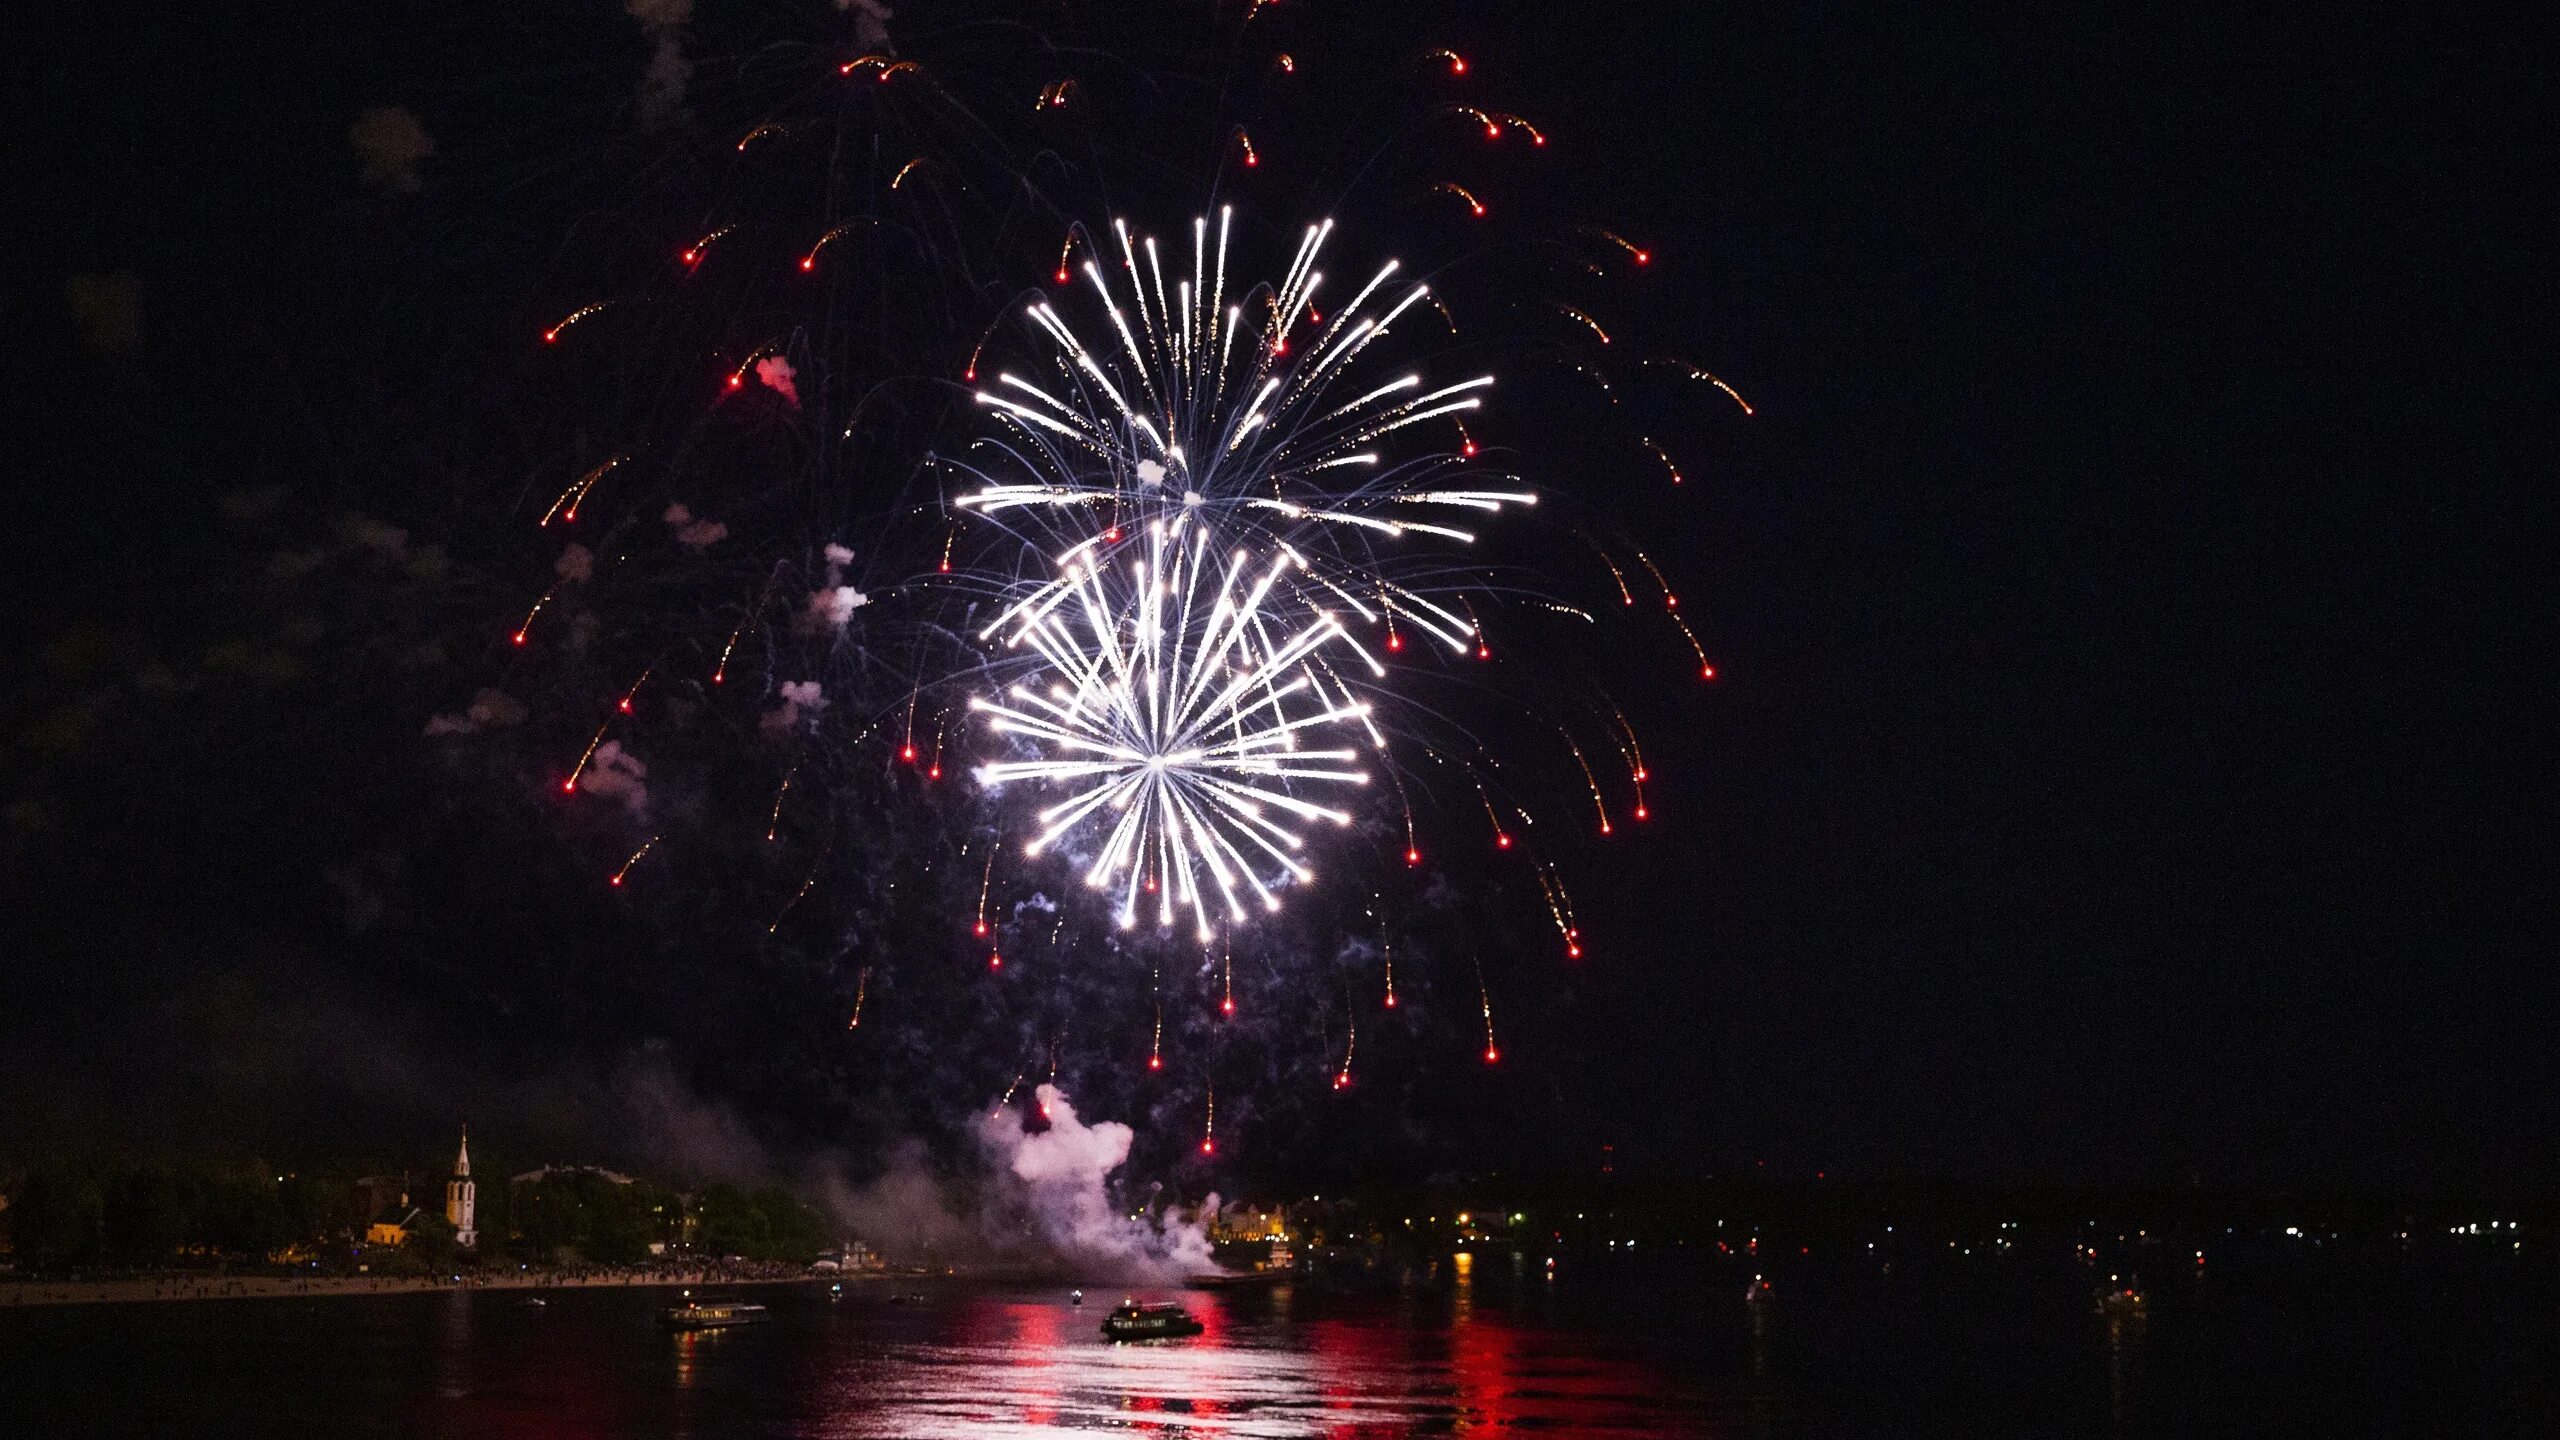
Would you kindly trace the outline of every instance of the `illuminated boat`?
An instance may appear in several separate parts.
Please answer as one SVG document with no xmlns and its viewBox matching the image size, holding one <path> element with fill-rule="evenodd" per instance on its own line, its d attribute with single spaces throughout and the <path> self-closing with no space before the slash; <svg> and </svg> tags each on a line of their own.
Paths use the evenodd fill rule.
<svg viewBox="0 0 2560 1440">
<path fill-rule="evenodd" d="M 2146 1312 L 2147 1298 L 2135 1284 L 2127 1283 L 2100 1292 L 2096 1306 L 2098 1313 L 2108 1316 L 2139 1316 Z"/>
<path fill-rule="evenodd" d="M 1101 1328 L 1105 1337 L 1115 1341 L 1129 1341 L 1180 1338 L 1201 1334 L 1205 1328 L 1178 1304 L 1168 1302 L 1143 1304 L 1125 1301 L 1104 1320 Z"/>
<path fill-rule="evenodd" d="M 757 1304 L 733 1302 L 704 1302 L 688 1300 L 685 1304 L 662 1311 L 661 1323 L 675 1330 L 697 1330 L 721 1328 L 765 1322 L 771 1317 L 767 1307 Z"/>
</svg>

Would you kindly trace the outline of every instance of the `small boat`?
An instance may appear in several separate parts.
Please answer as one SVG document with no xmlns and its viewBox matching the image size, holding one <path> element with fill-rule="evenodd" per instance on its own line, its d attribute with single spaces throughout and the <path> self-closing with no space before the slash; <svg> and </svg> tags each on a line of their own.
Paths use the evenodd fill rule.
<svg viewBox="0 0 2560 1440">
<path fill-rule="evenodd" d="M 1126 1300 L 1122 1305 L 1111 1312 L 1101 1326 L 1104 1337 L 1116 1341 L 1128 1341 L 1179 1338 L 1202 1334 L 1205 1328 L 1178 1304 L 1167 1302 L 1141 1304 Z"/>
<path fill-rule="evenodd" d="M 547 1301 L 538 1297 L 528 1297 L 518 1302 L 519 1308 L 530 1309 L 538 1309 L 547 1308 Z"/>
<path fill-rule="evenodd" d="M 722 1328 L 763 1322 L 770 1319 L 770 1313 L 764 1305 L 735 1302 L 705 1302 L 688 1300 L 685 1304 L 662 1311 L 661 1323 L 675 1330 L 697 1330 Z"/>
</svg>

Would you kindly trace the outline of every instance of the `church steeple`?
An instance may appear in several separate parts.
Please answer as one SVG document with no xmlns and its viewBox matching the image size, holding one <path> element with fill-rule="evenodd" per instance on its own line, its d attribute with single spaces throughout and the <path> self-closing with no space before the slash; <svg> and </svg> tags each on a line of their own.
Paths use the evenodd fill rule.
<svg viewBox="0 0 2560 1440">
<path fill-rule="evenodd" d="M 454 1227 L 456 1242 L 465 1249 L 476 1248 L 475 1204 L 476 1188 L 470 1177 L 467 1125 L 463 1127 L 453 1175 L 447 1185 L 446 1219 Z"/>
</svg>

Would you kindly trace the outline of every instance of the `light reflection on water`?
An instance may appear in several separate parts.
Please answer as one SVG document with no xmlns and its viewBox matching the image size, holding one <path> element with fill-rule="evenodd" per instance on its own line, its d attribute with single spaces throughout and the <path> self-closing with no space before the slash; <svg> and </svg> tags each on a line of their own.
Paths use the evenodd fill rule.
<svg viewBox="0 0 2560 1440">
<path fill-rule="evenodd" d="M 814 1435 L 1030 1437 L 1123 1428 L 1143 1434 L 1254 1437 L 1377 1435 L 1523 1427 L 1582 1433 L 1678 1434 L 1686 1428 L 1676 1383 L 1639 1362 L 1552 1334 L 1541 1337 L 1512 1320 L 1477 1318 L 1460 1281 L 1444 1328 L 1417 1328 L 1374 1306 L 1351 1305 L 1350 1313 L 1292 1321 L 1300 1299 L 1292 1288 L 1251 1297 L 1192 1295 L 1183 1298 L 1205 1333 L 1182 1342 L 1114 1346 L 1097 1334 L 1102 1304 L 1073 1309 L 1045 1297 L 989 1296 L 959 1302 L 933 1337 L 839 1350 L 797 1433 Z"/>
</svg>

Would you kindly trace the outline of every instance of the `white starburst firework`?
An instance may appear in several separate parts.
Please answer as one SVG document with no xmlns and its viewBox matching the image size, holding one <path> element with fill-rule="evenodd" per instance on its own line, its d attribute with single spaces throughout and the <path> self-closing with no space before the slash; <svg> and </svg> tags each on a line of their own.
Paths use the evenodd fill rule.
<svg viewBox="0 0 2560 1440">
<path fill-rule="evenodd" d="M 1248 894 L 1267 911 L 1279 908 L 1278 886 L 1312 879 L 1296 822 L 1351 823 L 1351 813 L 1302 794 L 1368 782 L 1350 744 L 1307 748 L 1352 735 L 1368 711 L 1320 661 L 1326 647 L 1350 643 L 1342 625 L 1321 609 L 1289 618 L 1271 602 L 1296 562 L 1286 551 L 1258 559 L 1241 548 L 1220 555 L 1205 528 L 1179 519 L 1151 524 L 1139 556 L 1087 544 L 1061 559 L 1062 574 L 1010 609 L 989 632 L 1010 624 L 1009 645 L 1029 645 L 1046 663 L 1046 684 L 1019 682 L 1004 701 L 975 700 L 996 731 L 1025 738 L 1047 753 L 1041 759 L 983 764 L 978 778 L 989 786 L 1026 778 L 1079 788 L 1038 814 L 1039 831 L 1023 848 L 1034 855 L 1088 828 L 1100 833 L 1085 875 L 1090 887 L 1121 892 L 1117 916 L 1124 927 L 1136 925 L 1144 892 L 1156 892 L 1158 924 L 1168 926 L 1187 908 L 1204 938 L 1212 932 L 1212 906 L 1236 921 L 1249 918 Z"/>
</svg>

